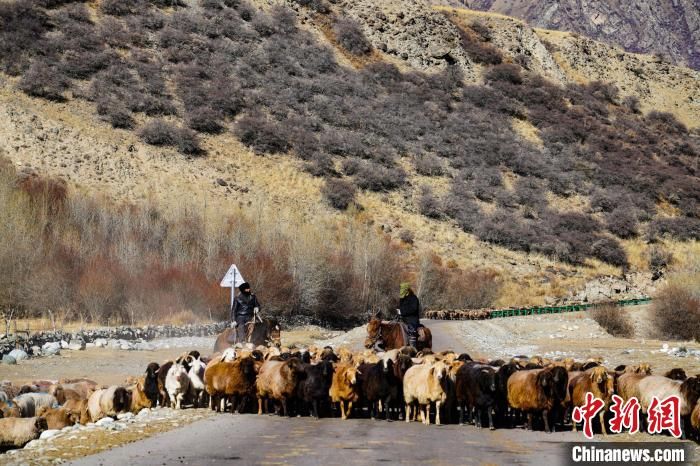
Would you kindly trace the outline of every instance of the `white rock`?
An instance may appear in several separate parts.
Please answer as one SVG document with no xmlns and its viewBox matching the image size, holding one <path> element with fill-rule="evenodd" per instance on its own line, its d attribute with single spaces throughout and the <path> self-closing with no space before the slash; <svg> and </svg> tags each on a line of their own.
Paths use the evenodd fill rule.
<svg viewBox="0 0 700 466">
<path fill-rule="evenodd" d="M 135 417 L 133 413 L 129 412 L 125 412 L 127 413 L 120 413 L 117 415 L 117 419 L 120 420 L 127 420 L 132 419 Z"/>
<path fill-rule="evenodd" d="M 60 430 L 53 429 L 51 430 L 47 430 L 41 433 L 40 437 L 39 438 L 43 440 L 52 438 L 53 437 L 60 433 Z"/>
<path fill-rule="evenodd" d="M 67 348 L 68 349 L 74 351 L 78 351 L 83 350 L 86 348 L 82 345 L 78 344 L 69 344 Z"/>
<path fill-rule="evenodd" d="M 96 347 L 103 347 L 107 346 L 108 343 L 106 339 L 102 338 L 97 338 L 99 339 L 95 339 L 94 342 L 93 342 Z"/>
<path fill-rule="evenodd" d="M 42 347 L 42 353 L 45 355 L 55 355 L 60 354 L 61 344 L 60 342 L 46 342 Z"/>
<path fill-rule="evenodd" d="M 69 343 L 64 340 L 61 340 L 60 343 L 61 348 L 63 349 L 67 349 L 69 345 Z"/>
<path fill-rule="evenodd" d="M 91 342 L 87 343 L 86 344 L 86 348 L 92 348 L 96 347 L 95 343 Z"/>
<path fill-rule="evenodd" d="M 24 448 L 27 449 L 32 449 L 37 448 L 43 445 L 44 442 L 42 440 L 36 439 L 34 440 L 32 440 L 26 444 Z"/>
<path fill-rule="evenodd" d="M 102 427 L 106 426 L 115 422 L 111 417 L 106 417 L 104 418 L 100 419 L 94 423 L 96 424 L 94 425 Z"/>
<path fill-rule="evenodd" d="M 147 408 L 143 408 L 142 411 L 141 409 L 137 415 L 137 417 L 145 417 L 149 415 L 151 411 Z"/>
<path fill-rule="evenodd" d="M 17 361 L 20 361 L 28 358 L 28 354 L 24 351 L 20 349 L 15 349 L 7 353 Z"/>
<path fill-rule="evenodd" d="M 123 350 L 133 350 L 134 348 L 132 344 L 128 343 L 123 343 L 120 345 L 120 349 Z"/>
</svg>

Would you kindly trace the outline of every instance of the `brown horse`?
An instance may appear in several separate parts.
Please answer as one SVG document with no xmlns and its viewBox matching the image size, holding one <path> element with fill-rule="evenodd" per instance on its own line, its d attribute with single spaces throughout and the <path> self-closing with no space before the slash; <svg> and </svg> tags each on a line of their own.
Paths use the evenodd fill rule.
<svg viewBox="0 0 700 466">
<path fill-rule="evenodd" d="M 402 328 L 405 324 L 397 322 L 382 321 L 376 318 L 372 318 L 367 326 L 367 330 L 368 336 L 365 341 L 365 347 L 369 349 L 379 347 L 384 350 L 388 350 L 400 348 L 409 344 L 406 328 Z M 418 328 L 417 350 L 432 349 L 432 335 L 430 331 L 427 327 L 422 326 Z"/>
<path fill-rule="evenodd" d="M 239 343 L 250 343 L 256 346 L 262 345 L 267 346 L 281 346 L 281 331 L 279 323 L 276 319 L 264 319 L 260 322 L 246 324 L 246 329 L 245 338 Z M 232 346 L 236 343 L 236 329 L 228 328 L 221 333 L 217 337 L 214 348 L 214 352 L 221 352 Z"/>
</svg>

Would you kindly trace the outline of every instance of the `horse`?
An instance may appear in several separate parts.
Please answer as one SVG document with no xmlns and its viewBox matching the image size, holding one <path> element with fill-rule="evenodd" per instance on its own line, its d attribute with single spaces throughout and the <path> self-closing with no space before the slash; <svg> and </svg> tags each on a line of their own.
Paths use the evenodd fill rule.
<svg viewBox="0 0 700 466">
<path fill-rule="evenodd" d="M 277 319 L 262 319 L 262 322 L 253 322 L 246 324 L 246 337 L 238 343 L 250 343 L 255 346 L 263 345 L 281 347 L 281 329 Z M 236 329 L 232 328 L 227 328 L 217 336 L 214 348 L 215 353 L 224 351 L 225 349 L 233 346 L 236 342 Z"/>
<path fill-rule="evenodd" d="M 406 325 L 400 322 L 381 321 L 377 318 L 372 317 L 367 326 L 368 337 L 366 338 L 364 346 L 369 349 L 374 348 L 380 348 L 383 350 L 397 349 L 409 345 L 407 330 L 402 326 Z M 432 349 L 432 335 L 430 331 L 427 327 L 422 326 L 418 328 L 417 350 Z"/>
</svg>

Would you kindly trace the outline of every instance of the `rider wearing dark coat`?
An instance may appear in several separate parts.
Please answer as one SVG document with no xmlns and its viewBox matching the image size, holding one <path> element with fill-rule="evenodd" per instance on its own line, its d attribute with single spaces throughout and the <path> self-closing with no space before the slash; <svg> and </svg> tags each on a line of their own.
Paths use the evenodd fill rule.
<svg viewBox="0 0 700 466">
<path fill-rule="evenodd" d="M 239 288 L 240 293 L 235 299 L 231 311 L 231 319 L 232 323 L 235 322 L 236 333 L 238 336 L 238 341 L 243 341 L 245 338 L 245 332 L 246 324 L 253 319 L 255 310 L 260 307 L 260 305 L 255 294 L 252 293 L 250 285 L 247 282 L 240 285 Z"/>
<path fill-rule="evenodd" d="M 408 283 L 401 283 L 400 290 L 399 313 L 402 320 L 408 328 L 409 344 L 415 348 L 417 345 L 417 332 L 420 325 L 420 302 Z"/>
</svg>

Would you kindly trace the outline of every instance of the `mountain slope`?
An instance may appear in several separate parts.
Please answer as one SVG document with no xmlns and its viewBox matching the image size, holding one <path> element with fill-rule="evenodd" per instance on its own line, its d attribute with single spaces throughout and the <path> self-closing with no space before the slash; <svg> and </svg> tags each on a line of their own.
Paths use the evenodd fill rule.
<svg viewBox="0 0 700 466">
<path fill-rule="evenodd" d="M 596 1 L 586 0 L 563 0 L 555 2 L 547 2 L 527 0 L 453 0 L 445 3 L 467 7 L 472 9 L 495 12 L 523 19 L 533 26 L 555 30 L 576 32 L 597 40 L 618 45 L 631 52 L 654 53 L 666 55 L 675 63 L 700 69 L 700 2 L 696 0 L 656 0 L 652 1 L 644 0 L 625 1 L 615 0 Z"/>
<path fill-rule="evenodd" d="M 427 2 L 275 2 L 201 1 L 170 7 L 157 2 L 104 0 L 92 3 L 39 1 L 34 7 L 8 2 L 1 4 L 4 81 L 2 95 L 5 124 L 0 148 L 18 165 L 30 166 L 122 200 L 150 200 L 171 205 L 188 204 L 222 213 L 239 203 L 271 216 L 275 210 L 310 221 L 330 215 L 341 229 L 349 216 L 377 226 L 413 251 L 415 268 L 432 251 L 462 267 L 492 266 L 509 278 L 510 292 L 529 287 L 532 294 L 519 300 L 541 302 L 545 295 L 563 295 L 592 275 L 647 268 L 645 237 L 690 240 L 697 237 L 697 135 L 667 113 L 648 113 L 654 102 L 640 92 L 641 108 L 627 97 L 638 92 L 584 79 L 596 72 L 605 77 L 606 61 L 590 69 L 578 67 L 580 42 L 554 51 L 547 38 L 517 22 L 484 21 L 479 27 L 465 12 L 433 10 Z M 336 214 L 320 197 L 329 179 L 359 188 L 355 201 L 362 208 Z M 668 66 L 668 89 L 691 80 L 693 75 Z M 616 55 L 595 42 L 601 49 L 582 63 Z M 676 113 L 682 121 L 693 120 L 689 105 Z M 656 70 L 657 63 L 640 59 L 642 70 Z"/>
</svg>

